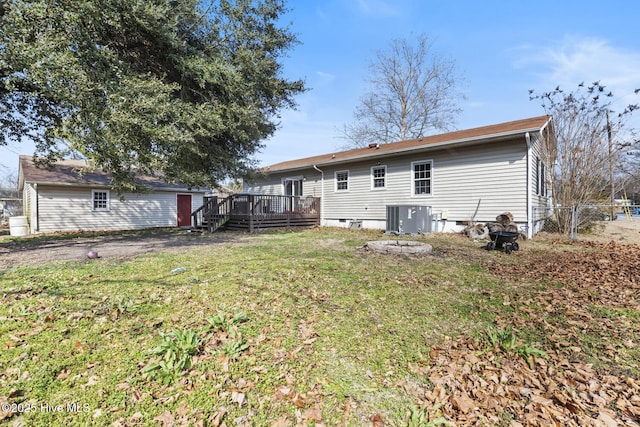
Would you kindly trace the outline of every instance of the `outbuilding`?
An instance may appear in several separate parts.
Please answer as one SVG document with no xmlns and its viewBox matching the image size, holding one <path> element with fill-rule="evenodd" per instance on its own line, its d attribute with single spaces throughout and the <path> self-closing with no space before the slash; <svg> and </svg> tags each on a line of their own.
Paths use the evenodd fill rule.
<svg viewBox="0 0 640 427">
<path fill-rule="evenodd" d="M 23 210 L 28 222 L 30 233 L 69 232 L 67 231 L 129 230 L 164 227 L 192 227 L 192 212 L 202 204 L 206 191 L 202 189 L 190 189 L 178 184 L 168 183 L 156 177 L 140 175 L 136 179 L 138 184 L 145 186 L 149 190 L 142 193 L 130 193 L 118 194 L 112 191 L 112 177 L 99 169 L 90 169 L 85 160 L 63 160 L 55 162 L 50 169 L 35 166 L 32 156 L 20 155 L 19 160 L 19 187 L 23 195 Z"/>
</svg>

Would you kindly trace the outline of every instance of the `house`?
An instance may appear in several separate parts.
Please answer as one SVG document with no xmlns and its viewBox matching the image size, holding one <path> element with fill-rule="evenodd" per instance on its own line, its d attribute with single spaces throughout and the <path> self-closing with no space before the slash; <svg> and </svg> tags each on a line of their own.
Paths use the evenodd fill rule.
<svg viewBox="0 0 640 427">
<path fill-rule="evenodd" d="M 23 211 L 28 220 L 30 233 L 43 233 L 65 231 L 92 230 L 126 230 L 165 227 L 188 227 L 192 225 L 191 213 L 199 206 L 203 205 L 205 190 L 192 190 L 182 186 L 168 183 L 154 177 L 140 176 L 137 181 L 149 188 L 150 192 L 116 194 L 111 191 L 111 176 L 100 170 L 89 170 L 84 160 L 65 160 L 56 162 L 51 169 L 35 167 L 32 156 L 20 155 L 19 160 L 19 181 L 18 186 L 23 195 Z"/>
<path fill-rule="evenodd" d="M 371 144 L 367 147 L 282 162 L 264 168 L 262 176 L 251 183 L 245 183 L 244 191 L 248 193 L 321 197 L 321 224 L 325 226 L 355 226 L 401 232 L 402 224 L 411 225 L 422 212 L 427 213 L 429 220 L 420 231 L 460 231 L 472 219 L 476 222 L 493 222 L 498 214 L 509 211 L 520 228 L 531 237 L 541 226 L 536 217 L 536 210 L 548 206 L 550 195 L 547 191 L 545 173 L 549 168 L 542 159 L 541 148 L 544 139 L 554 137 L 549 115 L 536 117 L 387 144 Z"/>
</svg>

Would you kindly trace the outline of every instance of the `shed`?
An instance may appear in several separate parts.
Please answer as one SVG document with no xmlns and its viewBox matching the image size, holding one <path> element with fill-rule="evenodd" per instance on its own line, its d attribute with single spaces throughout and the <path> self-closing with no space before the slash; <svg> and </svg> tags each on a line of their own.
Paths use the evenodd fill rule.
<svg viewBox="0 0 640 427">
<path fill-rule="evenodd" d="M 147 188 L 149 192 L 116 194 L 111 187 L 111 175 L 99 169 L 90 169 L 85 160 L 61 160 L 54 163 L 51 168 L 38 168 L 31 156 L 21 155 L 19 159 L 19 187 L 22 191 L 23 201 L 23 211 L 28 220 L 30 233 L 40 233 L 96 230 L 129 230 L 164 227 L 190 227 L 192 219 L 191 214 L 197 207 L 203 205 L 204 189 L 190 189 L 182 185 L 166 182 L 156 177 L 140 175 L 135 180 Z"/>
</svg>

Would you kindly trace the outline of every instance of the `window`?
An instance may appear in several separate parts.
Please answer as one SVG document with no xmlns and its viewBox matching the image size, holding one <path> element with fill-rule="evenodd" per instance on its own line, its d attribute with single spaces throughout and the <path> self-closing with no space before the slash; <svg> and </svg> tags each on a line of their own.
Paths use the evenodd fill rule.
<svg viewBox="0 0 640 427">
<path fill-rule="evenodd" d="M 336 187 L 336 191 L 344 191 L 348 190 L 348 180 L 349 172 L 347 171 L 340 171 L 335 173 Z"/>
<path fill-rule="evenodd" d="M 109 211 L 109 190 L 92 190 L 92 211 Z"/>
<path fill-rule="evenodd" d="M 371 168 L 372 184 L 372 189 L 384 189 L 386 185 L 385 178 L 386 180 L 386 166 L 375 166 Z"/>
<path fill-rule="evenodd" d="M 545 165 L 542 161 L 541 165 L 540 174 L 540 183 L 541 193 L 539 193 L 543 196 L 547 196 L 546 179 Z"/>
<path fill-rule="evenodd" d="M 303 194 L 303 177 L 290 177 L 283 179 L 284 191 L 284 195 L 300 196 L 304 195 Z"/>
<path fill-rule="evenodd" d="M 413 195 L 432 195 L 432 169 L 433 161 L 421 161 L 419 162 L 412 162 L 412 175 Z"/>
<path fill-rule="evenodd" d="M 540 196 L 546 196 L 547 194 L 545 174 L 545 167 L 544 163 L 539 159 L 541 158 L 536 158 L 536 194 Z"/>
</svg>

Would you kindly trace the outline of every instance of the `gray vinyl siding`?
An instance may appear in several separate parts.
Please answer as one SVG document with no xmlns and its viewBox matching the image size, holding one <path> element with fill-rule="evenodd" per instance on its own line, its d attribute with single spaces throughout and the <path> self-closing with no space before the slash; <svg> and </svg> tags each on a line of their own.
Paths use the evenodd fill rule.
<svg viewBox="0 0 640 427">
<path fill-rule="evenodd" d="M 480 202 L 475 220 L 479 222 L 494 221 L 497 214 L 510 210 L 516 221 L 527 222 L 527 149 L 524 137 L 517 140 L 441 150 L 433 150 L 407 155 L 327 166 L 319 166 L 324 173 L 323 219 L 330 220 L 343 219 L 386 220 L 386 205 L 403 205 L 410 204 L 431 206 L 434 213 L 446 211 L 449 221 L 469 221 Z M 412 174 L 411 164 L 416 161 L 432 161 L 431 195 L 412 196 Z M 305 183 L 305 195 L 307 183 L 312 183 L 320 176 L 313 168 L 293 173 L 281 173 L 271 174 L 266 181 L 254 186 L 247 186 L 249 192 L 273 191 L 273 185 L 278 185 L 283 176 L 302 174 L 308 177 Z M 371 166 L 386 166 L 386 187 L 382 189 L 372 189 Z M 336 191 L 335 175 L 337 171 L 349 171 L 348 190 Z M 316 196 L 323 192 L 318 189 Z"/>
<path fill-rule="evenodd" d="M 109 211 L 92 211 L 91 187 L 84 188 L 39 186 L 38 191 L 39 232 L 87 230 L 122 230 L 177 226 L 177 194 L 192 194 L 192 211 L 203 204 L 203 193 L 175 192 L 165 192 L 159 191 L 147 194 L 125 194 L 122 202 L 116 193 L 110 192 Z"/>
</svg>

